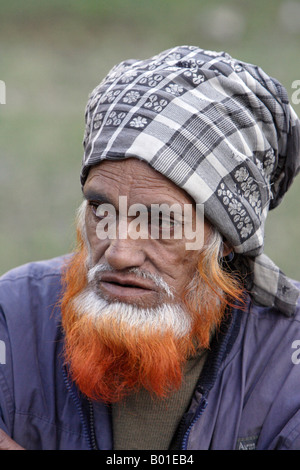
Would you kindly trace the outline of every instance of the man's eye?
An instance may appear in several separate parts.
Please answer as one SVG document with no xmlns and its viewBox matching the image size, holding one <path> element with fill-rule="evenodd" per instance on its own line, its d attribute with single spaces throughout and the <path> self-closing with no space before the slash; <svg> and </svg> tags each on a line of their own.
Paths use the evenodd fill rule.
<svg viewBox="0 0 300 470">
<path fill-rule="evenodd" d="M 91 210 L 93 216 L 97 221 L 101 221 L 104 219 L 111 222 L 116 220 L 116 212 L 113 206 L 109 204 L 96 202 L 92 201 L 89 201 L 89 206 Z"/>
<path fill-rule="evenodd" d="M 97 211 L 99 207 L 100 204 L 95 202 L 89 201 L 89 203 L 88 203 L 94 216 L 98 219 L 99 219 L 99 216 L 97 215 Z"/>
<path fill-rule="evenodd" d="M 175 226 L 175 221 L 168 218 L 163 218 L 159 220 L 159 225 L 161 229 L 166 229 L 171 228 Z"/>
<path fill-rule="evenodd" d="M 170 230 L 174 229 L 177 224 L 177 223 L 174 219 L 167 217 L 158 217 L 160 218 L 155 218 L 150 221 L 151 226 L 158 227 L 158 229 L 163 231 L 166 230 Z"/>
</svg>

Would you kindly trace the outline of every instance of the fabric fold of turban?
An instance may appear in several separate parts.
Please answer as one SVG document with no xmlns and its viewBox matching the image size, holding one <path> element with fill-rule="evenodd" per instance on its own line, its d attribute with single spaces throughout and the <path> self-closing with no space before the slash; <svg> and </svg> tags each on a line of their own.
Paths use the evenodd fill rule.
<svg viewBox="0 0 300 470">
<path fill-rule="evenodd" d="M 293 314 L 299 293 L 292 283 L 264 253 L 264 227 L 268 211 L 278 206 L 300 168 L 300 126 L 299 119 L 290 105 L 285 88 L 276 80 L 270 77 L 260 67 L 233 59 L 228 53 L 208 51 L 192 46 L 180 46 L 163 52 L 147 60 L 127 60 L 114 67 L 90 95 L 86 109 L 86 126 L 84 140 L 84 152 L 80 183 L 84 185 L 90 167 L 106 159 L 120 159 L 134 157 L 144 160 L 184 190 L 199 204 L 203 204 L 205 217 L 215 226 L 232 246 L 235 253 L 233 264 L 245 277 L 246 286 L 256 303 L 266 306 L 275 306 L 289 316 Z"/>
</svg>

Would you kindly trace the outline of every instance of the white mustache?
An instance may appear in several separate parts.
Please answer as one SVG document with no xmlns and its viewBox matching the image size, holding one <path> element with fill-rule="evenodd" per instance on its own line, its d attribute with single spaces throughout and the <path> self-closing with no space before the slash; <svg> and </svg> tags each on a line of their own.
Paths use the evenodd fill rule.
<svg viewBox="0 0 300 470">
<path fill-rule="evenodd" d="M 170 287 L 162 278 L 162 277 L 137 268 L 130 268 L 125 272 L 135 274 L 137 277 L 153 281 L 156 286 L 165 292 L 170 299 L 174 299 L 174 295 Z M 93 267 L 89 269 L 87 274 L 88 282 L 91 283 L 96 280 L 101 280 L 101 273 L 108 272 L 113 272 L 117 273 L 118 272 L 107 263 L 98 264 Z"/>
<path fill-rule="evenodd" d="M 122 322 L 130 328 L 136 328 L 140 331 L 149 331 L 162 333 L 166 331 L 172 331 L 175 336 L 179 338 L 186 336 L 190 332 L 191 326 L 191 319 L 187 312 L 178 304 L 173 305 L 166 303 L 154 308 L 141 308 L 130 304 L 126 304 L 119 302 L 115 302 L 111 303 L 97 295 L 91 287 L 87 287 L 73 299 L 73 304 L 78 314 L 88 316 L 96 321 L 102 318 L 112 319 L 118 322 Z"/>
</svg>

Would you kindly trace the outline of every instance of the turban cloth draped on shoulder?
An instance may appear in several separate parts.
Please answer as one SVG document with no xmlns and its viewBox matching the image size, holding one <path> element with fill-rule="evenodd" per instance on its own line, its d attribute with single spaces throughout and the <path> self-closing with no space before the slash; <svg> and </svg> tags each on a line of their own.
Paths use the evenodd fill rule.
<svg viewBox="0 0 300 470">
<path fill-rule="evenodd" d="M 299 170 L 300 127 L 298 118 L 289 103 L 286 90 L 278 81 L 270 77 L 259 67 L 236 60 L 226 53 L 203 50 L 193 46 L 181 46 L 163 52 L 147 60 L 127 60 L 114 67 L 90 95 L 86 109 L 86 126 L 84 140 L 84 152 L 81 175 L 81 185 L 85 183 L 90 167 L 106 159 L 112 160 L 133 157 L 141 159 L 185 190 L 199 204 L 203 204 L 205 217 L 214 225 L 231 245 L 235 253 L 232 264 L 244 277 L 246 287 L 257 305 L 274 306 L 288 315 L 293 314 L 299 293 L 292 283 L 270 259 L 263 253 L 265 220 L 269 209 L 275 208 L 280 202 Z"/>
</svg>

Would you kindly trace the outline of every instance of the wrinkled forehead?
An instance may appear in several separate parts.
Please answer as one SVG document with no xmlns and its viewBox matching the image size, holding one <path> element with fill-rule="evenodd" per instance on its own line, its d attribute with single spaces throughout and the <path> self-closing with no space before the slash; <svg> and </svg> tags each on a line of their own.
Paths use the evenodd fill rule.
<svg viewBox="0 0 300 470">
<path fill-rule="evenodd" d="M 89 172 L 87 179 L 83 188 L 83 193 L 86 195 L 98 194 L 110 196 L 115 199 L 119 196 L 126 196 L 131 198 L 135 202 L 146 201 L 153 204 L 163 202 L 171 204 L 175 203 L 184 204 L 194 204 L 193 200 L 188 193 L 176 185 L 169 179 L 165 176 L 151 167 L 148 163 L 137 158 L 127 158 L 129 159 L 113 161 L 106 160 L 92 167 Z"/>
</svg>

